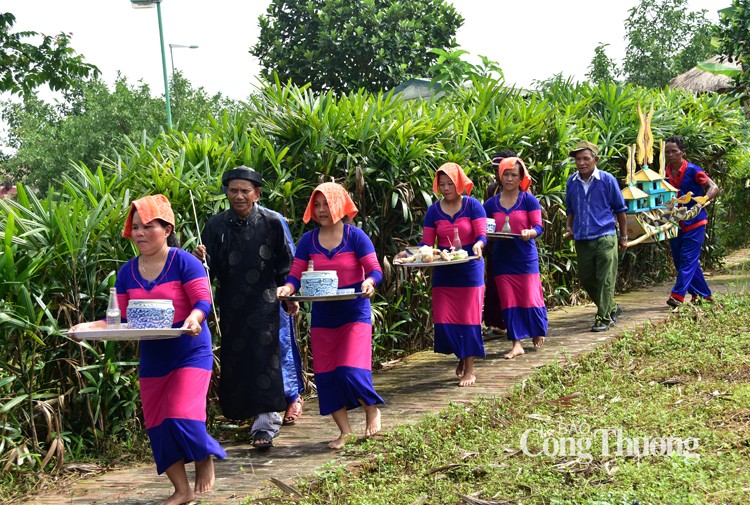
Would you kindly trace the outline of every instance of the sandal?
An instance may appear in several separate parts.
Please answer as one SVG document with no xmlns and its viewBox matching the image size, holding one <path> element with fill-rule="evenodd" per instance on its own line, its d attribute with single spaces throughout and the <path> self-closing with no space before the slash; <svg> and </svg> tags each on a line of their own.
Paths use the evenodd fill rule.
<svg viewBox="0 0 750 505">
<path fill-rule="evenodd" d="M 290 404 L 288 406 L 283 419 L 282 425 L 289 425 L 293 424 L 301 417 L 304 401 L 302 397 L 298 396 L 296 400 Z"/>
<path fill-rule="evenodd" d="M 253 441 L 252 446 L 258 449 L 268 449 L 273 447 L 273 436 L 270 432 L 264 431 L 257 431 L 253 436 Z"/>
</svg>

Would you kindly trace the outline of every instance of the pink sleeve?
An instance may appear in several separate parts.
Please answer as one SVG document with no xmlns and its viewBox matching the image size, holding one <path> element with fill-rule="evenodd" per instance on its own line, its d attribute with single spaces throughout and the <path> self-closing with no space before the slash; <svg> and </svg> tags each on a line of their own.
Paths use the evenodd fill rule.
<svg viewBox="0 0 750 505">
<path fill-rule="evenodd" d="M 436 236 L 436 228 L 432 227 L 423 227 L 423 234 L 421 243 L 429 246 L 434 247 Z"/>
<path fill-rule="evenodd" d="M 293 277 L 299 281 L 301 278 L 302 272 L 306 271 L 308 267 L 309 261 L 305 260 L 295 257 L 292 264 L 289 274 L 289 276 Z"/>
<path fill-rule="evenodd" d="M 375 271 L 382 272 L 382 269 L 378 261 L 375 253 L 374 252 L 360 258 L 360 263 L 364 269 L 366 276 Z"/>
<path fill-rule="evenodd" d="M 528 212 L 528 218 L 530 223 L 530 227 L 538 226 L 543 228 L 543 224 L 541 210 L 538 209 Z"/>
<path fill-rule="evenodd" d="M 476 218 L 471 221 L 474 236 L 477 240 L 482 236 L 486 236 L 486 217 L 479 217 L 481 218 Z"/>
<path fill-rule="evenodd" d="M 211 295 L 210 288 L 207 277 L 199 277 L 183 284 L 183 288 L 188 297 L 192 308 L 201 310 L 204 314 L 206 318 L 210 309 L 211 299 Z M 207 303 L 208 309 L 206 306 Z"/>
<path fill-rule="evenodd" d="M 376 253 L 372 252 L 360 258 L 359 260 L 365 272 L 366 278 L 372 279 L 376 286 L 380 284 L 383 278 L 382 269 L 377 259 Z"/>
</svg>

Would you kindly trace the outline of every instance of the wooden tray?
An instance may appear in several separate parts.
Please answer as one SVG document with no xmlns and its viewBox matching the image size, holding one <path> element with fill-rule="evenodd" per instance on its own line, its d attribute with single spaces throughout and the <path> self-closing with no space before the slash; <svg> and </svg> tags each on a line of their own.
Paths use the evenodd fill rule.
<svg viewBox="0 0 750 505">
<path fill-rule="evenodd" d="M 435 260 L 429 263 L 421 262 L 398 263 L 394 263 L 395 265 L 405 267 L 420 267 L 424 268 L 441 266 L 461 264 L 480 259 L 480 256 L 470 256 L 466 258 L 448 261 L 440 260 L 441 261 Z"/>
<path fill-rule="evenodd" d="M 313 296 L 293 295 L 291 296 L 279 297 L 280 299 L 285 300 L 301 302 L 330 301 L 352 300 L 361 296 L 363 292 L 356 292 L 352 293 L 348 293 L 331 295 Z"/>
<path fill-rule="evenodd" d="M 73 332 L 69 330 L 65 331 L 66 334 L 72 335 L 81 340 L 111 340 L 126 341 L 155 340 L 177 338 L 187 330 L 183 328 L 144 329 L 120 328 L 116 329 L 88 330 Z"/>
<path fill-rule="evenodd" d="M 504 232 L 495 232 L 489 233 L 489 232 L 486 234 L 487 238 L 500 239 L 505 239 L 520 238 L 521 234 L 512 233 Z"/>
</svg>

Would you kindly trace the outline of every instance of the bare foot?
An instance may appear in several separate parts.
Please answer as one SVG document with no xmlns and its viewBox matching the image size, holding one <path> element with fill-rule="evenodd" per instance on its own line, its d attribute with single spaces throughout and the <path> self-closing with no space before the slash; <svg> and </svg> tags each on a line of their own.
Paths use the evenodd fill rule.
<svg viewBox="0 0 750 505">
<path fill-rule="evenodd" d="M 532 339 L 534 347 L 538 349 L 539 348 L 543 347 L 545 342 L 545 337 L 543 336 L 537 336 Z"/>
<path fill-rule="evenodd" d="M 366 420 L 366 425 L 365 436 L 370 437 L 380 432 L 381 428 L 381 415 L 380 411 L 377 407 L 373 406 L 365 406 Z"/>
<path fill-rule="evenodd" d="M 461 379 L 459 382 L 458 386 L 460 387 L 473 386 L 476 382 L 476 378 L 474 374 L 470 374 L 465 374 Z"/>
<path fill-rule="evenodd" d="M 341 436 L 335 440 L 329 442 L 328 447 L 334 450 L 339 450 L 343 448 L 347 443 L 353 443 L 358 439 L 354 433 L 348 432 L 350 433 L 341 434 Z"/>
<path fill-rule="evenodd" d="M 463 374 L 460 378 L 458 386 L 460 387 L 471 386 L 476 383 L 476 378 L 473 372 L 474 370 L 475 356 L 469 356 L 461 360 L 464 364 Z"/>
<path fill-rule="evenodd" d="M 161 502 L 157 505 L 180 505 L 188 503 L 194 500 L 196 496 L 194 492 L 190 491 L 182 493 L 175 492 L 168 499 Z"/>
<path fill-rule="evenodd" d="M 510 352 L 506 353 L 504 356 L 505 359 L 512 359 L 516 357 L 525 353 L 523 349 L 519 340 L 515 340 L 512 348 Z"/>
<path fill-rule="evenodd" d="M 194 490 L 197 494 L 205 493 L 211 491 L 215 478 L 214 465 L 210 454 L 207 458 L 200 462 L 196 461 L 195 464 L 196 474 L 196 478 Z"/>
<path fill-rule="evenodd" d="M 460 378 L 464 375 L 465 359 L 461 358 L 463 359 L 460 359 L 456 369 L 456 376 Z"/>
</svg>

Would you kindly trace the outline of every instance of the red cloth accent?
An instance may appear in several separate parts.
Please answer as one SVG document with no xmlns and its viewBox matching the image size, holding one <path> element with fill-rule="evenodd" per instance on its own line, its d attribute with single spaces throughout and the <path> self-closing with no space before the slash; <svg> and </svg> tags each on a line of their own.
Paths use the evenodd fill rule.
<svg viewBox="0 0 750 505">
<path fill-rule="evenodd" d="M 312 219 L 317 222 L 314 216 L 314 200 L 317 193 L 323 194 L 328 204 L 330 214 L 334 223 L 340 221 L 344 216 L 348 216 L 351 220 L 358 212 L 358 210 L 345 188 L 337 183 L 328 182 L 319 185 L 313 192 L 309 200 L 307 207 L 303 216 L 303 220 L 306 224 Z"/>
<path fill-rule="evenodd" d="M 704 171 L 697 171 L 696 173 L 695 180 L 698 184 L 703 185 L 704 185 L 708 182 L 709 178 L 706 172 Z"/>
<path fill-rule="evenodd" d="M 668 179 L 670 184 L 679 190 L 682 180 L 688 164 L 687 160 L 683 159 L 682 163 L 679 169 L 676 177 L 673 177 L 673 172 L 671 168 L 666 171 Z M 678 195 L 682 196 L 681 195 L 678 190 Z"/>
<path fill-rule="evenodd" d="M 512 170 L 515 166 L 517 162 L 522 166 L 520 187 L 521 191 L 527 191 L 531 184 L 531 180 L 528 174 L 525 164 L 521 158 L 515 157 L 501 159 L 498 169 L 498 176 L 501 186 L 502 184 L 502 175 L 507 170 Z"/>
<path fill-rule="evenodd" d="M 171 205 L 167 197 L 162 194 L 157 194 L 144 197 L 140 199 L 131 202 L 131 208 L 129 213 L 122 233 L 122 237 L 127 238 L 131 238 L 132 225 L 134 212 L 137 211 L 141 220 L 145 225 L 156 219 L 161 219 L 175 227 L 175 220 Z"/>
<path fill-rule="evenodd" d="M 466 195 L 470 195 L 474 185 L 465 173 L 461 166 L 455 163 L 450 162 L 444 164 L 436 171 L 433 183 L 433 190 L 435 194 L 439 195 L 438 177 L 441 172 L 446 174 L 456 186 L 456 190 L 459 195 L 466 191 Z"/>
<path fill-rule="evenodd" d="M 701 226 L 707 225 L 707 219 L 704 219 L 691 224 L 691 225 L 687 226 L 683 226 L 684 221 L 680 221 L 680 228 L 683 234 L 684 233 L 685 233 Z"/>
</svg>

